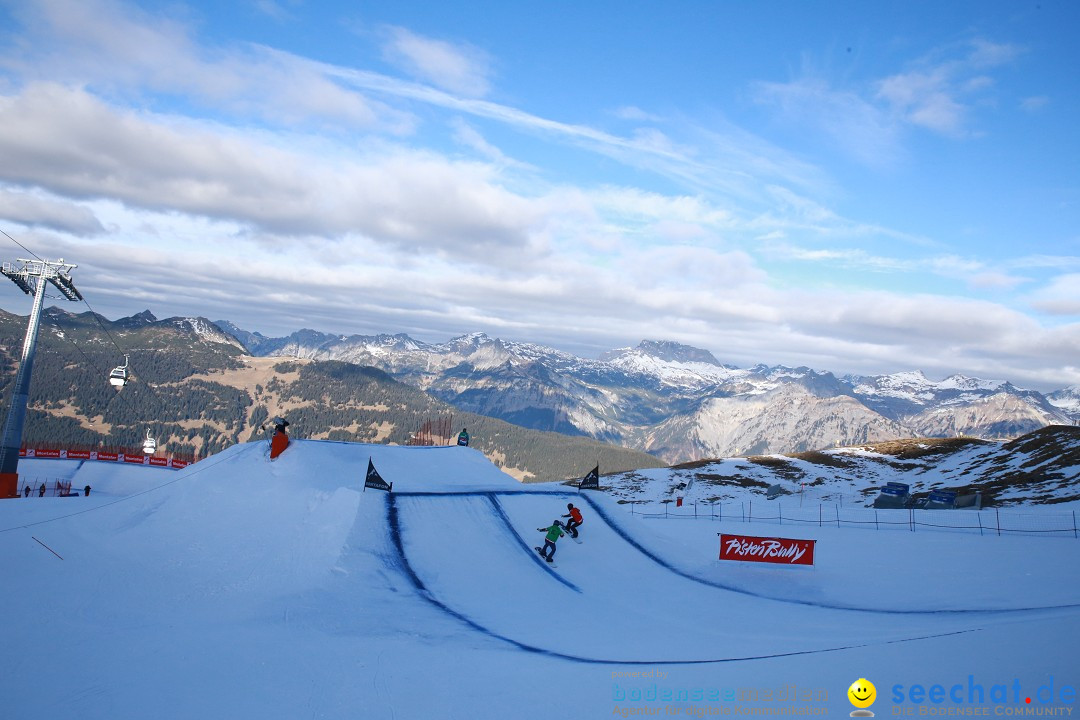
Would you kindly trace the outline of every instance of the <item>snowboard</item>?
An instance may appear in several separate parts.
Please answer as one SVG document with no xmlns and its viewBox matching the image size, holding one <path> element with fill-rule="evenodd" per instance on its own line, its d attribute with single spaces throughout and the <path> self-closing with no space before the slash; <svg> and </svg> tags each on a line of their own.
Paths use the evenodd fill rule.
<svg viewBox="0 0 1080 720">
<path fill-rule="evenodd" d="M 543 548 L 538 546 L 534 546 L 534 548 L 541 556 L 546 558 L 543 552 Z M 551 560 L 547 560 L 547 564 L 554 568 L 558 566 Z"/>
<path fill-rule="evenodd" d="M 582 544 L 582 540 L 581 540 L 580 536 L 581 535 L 577 536 L 570 535 L 570 539 L 574 541 L 574 542 L 578 544 Z"/>
</svg>

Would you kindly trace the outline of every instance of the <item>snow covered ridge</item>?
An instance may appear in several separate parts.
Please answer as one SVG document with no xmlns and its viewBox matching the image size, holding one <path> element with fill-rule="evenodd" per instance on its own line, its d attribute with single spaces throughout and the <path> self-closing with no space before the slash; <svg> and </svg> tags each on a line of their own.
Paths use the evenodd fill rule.
<svg viewBox="0 0 1080 720">
<path fill-rule="evenodd" d="M 98 315 L 99 320 L 112 325 L 121 330 L 132 331 L 159 328 L 167 328 L 177 330 L 181 335 L 190 336 L 201 342 L 229 345 L 241 350 L 245 350 L 245 346 L 231 334 L 223 330 L 215 323 L 203 317 L 172 317 L 160 321 L 150 310 L 145 310 L 132 316 L 120 319 L 111 323 Z M 56 308 L 49 308 L 50 316 L 62 322 L 75 324 L 82 319 L 93 329 L 97 327 L 96 323 L 91 323 L 84 318 L 91 317 L 93 313 L 85 313 L 81 316 Z"/>
<path fill-rule="evenodd" d="M 705 362 L 698 360 L 666 360 L 640 351 L 627 351 L 612 357 L 607 361 L 612 367 L 619 368 L 631 374 L 640 374 L 655 377 L 665 384 L 675 387 L 703 387 L 740 379 L 749 379 L 752 374 L 734 368 L 723 366 L 715 362 Z"/>
<path fill-rule="evenodd" d="M 203 341 L 231 345 L 244 349 L 242 344 L 229 334 L 223 331 L 214 323 L 204 318 L 198 317 L 186 317 L 184 318 L 174 318 L 164 321 L 172 324 L 183 332 L 190 332 Z"/>
<path fill-rule="evenodd" d="M 1050 426 L 1005 443 L 966 438 L 900 440 L 795 454 L 758 456 L 699 461 L 661 469 L 641 470 L 604 476 L 601 483 L 614 498 L 641 503 L 666 503 L 682 497 L 685 503 L 765 502 L 770 487 L 779 487 L 784 495 L 809 504 L 829 503 L 869 508 L 886 482 L 906 483 L 917 498 L 935 490 L 955 490 L 964 495 L 981 491 L 984 507 L 1046 505 L 1061 508 L 1080 508 L 1080 427 Z"/>
<path fill-rule="evenodd" d="M 1074 417 L 1080 416 L 1080 386 L 1069 386 L 1071 387 L 1056 391 L 1047 395 L 1047 400 L 1054 406 Z"/>
<path fill-rule="evenodd" d="M 889 375 L 865 377 L 861 376 L 848 376 L 844 378 L 858 390 L 866 394 L 875 394 L 914 399 L 950 390 L 987 391 L 1000 389 L 1005 383 L 968 377 L 960 374 L 953 375 L 938 382 L 930 381 L 920 370 L 894 373 Z"/>
</svg>

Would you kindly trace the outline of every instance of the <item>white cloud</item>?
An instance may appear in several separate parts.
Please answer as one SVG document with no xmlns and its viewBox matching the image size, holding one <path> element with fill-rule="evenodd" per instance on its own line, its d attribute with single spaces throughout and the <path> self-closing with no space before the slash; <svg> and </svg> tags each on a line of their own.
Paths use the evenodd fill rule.
<svg viewBox="0 0 1080 720">
<path fill-rule="evenodd" d="M 878 84 L 877 97 L 883 99 L 908 122 L 940 133 L 954 135 L 959 134 L 965 125 L 966 108 L 954 99 L 948 79 L 941 71 L 935 71 L 930 73 L 916 72 L 895 75 L 884 79 Z"/>
<path fill-rule="evenodd" d="M 1055 315 L 1080 317 L 1080 273 L 1068 273 L 1053 278 L 1047 285 L 1032 293 L 1029 298 L 1030 305 L 1044 312 Z"/>
<path fill-rule="evenodd" d="M 621 119 L 636 122 L 659 122 L 663 120 L 660 116 L 646 111 L 636 106 L 623 106 L 614 110 L 612 114 Z"/>
<path fill-rule="evenodd" d="M 633 131 L 634 144 L 643 148 L 648 148 L 660 155 L 674 155 L 686 157 L 692 157 L 695 153 L 693 148 L 675 142 L 663 132 L 656 128 L 638 128 Z"/>
<path fill-rule="evenodd" d="M 970 46 L 970 52 L 965 59 L 965 63 L 976 69 L 1001 66 L 1012 63 L 1016 58 L 1024 52 L 1023 48 L 1014 44 L 1006 43 L 996 43 L 982 38 L 978 38 L 971 41 Z"/>
<path fill-rule="evenodd" d="M 593 207 L 620 219 L 620 224 L 634 226 L 662 221 L 677 221 L 715 230 L 732 227 L 734 223 L 731 213 L 700 196 L 677 195 L 673 196 L 631 188 L 605 187 L 590 192 L 588 196 Z"/>
<path fill-rule="evenodd" d="M 755 84 L 753 95 L 757 102 L 775 107 L 786 121 L 808 128 L 829 139 L 830 143 L 860 163 L 871 166 L 892 166 L 903 156 L 897 127 L 882 110 L 856 92 L 834 88 L 821 78 L 805 77 L 787 83 L 763 82 Z"/>
<path fill-rule="evenodd" d="M 964 82 L 962 86 L 965 92 L 975 92 L 993 87 L 996 83 L 994 79 L 984 75 L 971 78 Z"/>
<path fill-rule="evenodd" d="M 484 136 L 474 127 L 459 117 L 451 120 L 450 124 L 454 132 L 454 139 L 460 144 L 472 150 L 484 158 L 492 162 L 499 167 L 509 167 L 528 168 L 527 164 L 519 162 L 507 156 L 502 150 L 488 142 Z"/>
<path fill-rule="evenodd" d="M 490 90 L 490 60 L 487 55 L 478 49 L 465 44 L 455 44 L 422 36 L 400 27 L 387 27 L 386 31 L 387 39 L 384 45 L 384 53 L 387 58 L 418 79 L 429 82 L 442 89 L 469 97 L 484 97 Z"/>
<path fill-rule="evenodd" d="M 887 77 L 877 83 L 877 97 L 885 101 L 904 121 L 944 135 L 963 136 L 970 132 L 972 102 L 994 89 L 995 79 L 983 71 L 1011 63 L 1022 51 L 1018 46 L 990 42 L 984 39 L 976 39 L 961 47 L 957 56 L 943 60 L 937 58 L 922 60 L 914 69 Z M 937 54 L 949 52 L 956 54 L 955 49 L 951 48 Z"/>
<path fill-rule="evenodd" d="M 873 255 L 860 248 L 806 248 L 782 241 L 769 241 L 764 249 L 766 256 L 783 261 L 797 261 L 829 266 L 845 270 L 854 270 L 876 272 L 908 272 L 914 269 L 915 263 L 895 257 Z"/>
<path fill-rule="evenodd" d="M 661 290 L 666 299 L 665 311 L 677 315 L 680 307 L 686 309 L 687 300 L 709 305 L 716 301 L 728 302 L 737 298 L 741 301 L 746 291 L 767 281 L 767 277 L 750 256 L 742 251 L 724 252 L 696 245 L 671 244 L 621 252 L 618 264 L 621 274 L 630 285 L 649 295 L 648 302 L 655 303 Z"/>
<path fill-rule="evenodd" d="M 1031 278 L 1014 274 L 1007 268 L 991 268 L 982 260 L 954 255 L 933 255 L 921 257 L 907 257 L 876 255 L 861 248 L 808 248 L 795 245 L 780 238 L 771 238 L 765 244 L 765 256 L 784 261 L 799 261 L 846 271 L 905 274 L 924 276 L 928 274 L 956 282 L 964 287 L 981 291 L 1011 291 L 1024 284 L 1031 282 Z"/>
<path fill-rule="evenodd" d="M 79 234 L 96 234 L 106 230 L 92 211 L 86 207 L 39 191 L 13 190 L 0 187 L 0 217 L 27 226 L 40 227 Z"/>
<path fill-rule="evenodd" d="M 294 13 L 282 6 L 282 4 L 273 0 L 252 0 L 253 7 L 261 13 L 279 22 L 285 22 L 294 20 Z"/>
<path fill-rule="evenodd" d="M 339 86 L 307 63 L 297 62 L 293 56 L 253 45 L 217 49 L 198 46 L 187 22 L 108 0 L 43 0 L 19 5 L 16 14 L 24 24 L 24 31 L 4 60 L 9 69 L 17 71 L 25 83 L 36 80 L 99 88 L 116 97 L 140 97 L 149 92 L 186 96 L 212 114 L 252 114 L 274 125 L 329 121 L 356 127 L 400 133 L 411 131 L 413 117 Z"/>
<path fill-rule="evenodd" d="M 890 167 L 904 158 L 902 129 L 908 124 L 948 136 L 963 137 L 971 133 L 973 103 L 994 91 L 995 80 L 987 71 L 1012 61 L 1021 51 L 1014 46 L 976 40 L 961 47 L 939 50 L 933 58 L 917 61 L 911 69 L 889 75 L 864 86 L 838 87 L 819 74 L 806 70 L 800 77 L 788 82 L 758 82 L 752 86 L 752 96 L 758 103 L 775 108 L 783 120 L 813 130 L 856 161 L 872 167 Z M 945 54 L 951 55 L 950 59 L 940 59 Z"/>
<path fill-rule="evenodd" d="M 1031 96 L 1021 100 L 1020 105 L 1021 109 L 1027 112 L 1032 113 L 1040 111 L 1050 103 L 1050 99 L 1046 96 Z"/>
<path fill-rule="evenodd" d="M 1036 324 L 1027 316 L 992 303 L 964 298 L 913 294 L 901 296 L 893 292 L 866 292 L 843 295 L 821 292 L 817 303 L 832 294 L 835 302 L 828 311 L 814 305 L 789 309 L 790 316 L 797 319 L 794 324 L 829 335 L 873 344 L 894 346 L 899 354 L 914 357 L 918 352 L 941 356 L 958 353 L 973 355 L 995 346 L 1000 350 L 1020 349 L 1025 332 L 1039 333 Z"/>
<path fill-rule="evenodd" d="M 1017 269 L 1029 268 L 1054 269 L 1058 271 L 1073 269 L 1080 269 L 1080 256 L 1056 255 L 1029 255 L 1016 258 L 1009 261 L 1009 266 Z"/>
<path fill-rule="evenodd" d="M 138 208 L 168 208 L 210 217 L 234 219 L 274 233 L 363 233 L 384 242 L 432 250 L 465 239 L 494 251 L 501 247 L 522 248 L 528 242 L 524 231 L 536 216 L 530 202 L 500 188 L 489 167 L 473 163 L 455 163 L 431 154 L 392 148 L 383 154 L 324 157 L 263 142 L 258 134 L 233 132 L 224 128 L 117 110 L 82 91 L 51 85 L 34 85 L 15 97 L 0 97 L 0 178 L 11 183 L 41 186 L 57 194 L 78 197 L 111 197 Z"/>
<path fill-rule="evenodd" d="M 1002 272 L 994 271 L 992 272 L 982 272 L 973 274 L 968 281 L 969 286 L 978 290 L 999 290 L 1010 291 L 1030 281 L 1029 279 Z"/>
<path fill-rule="evenodd" d="M 708 129 L 697 125 L 684 126 L 684 132 L 695 139 L 695 144 L 656 143 L 656 135 L 622 136 L 586 125 L 561 122 L 488 101 L 458 96 L 430 86 L 407 82 L 381 74 L 294 58 L 295 62 L 308 64 L 328 77 L 371 94 L 417 102 L 502 123 L 517 130 L 610 157 L 627 166 L 646 170 L 685 185 L 715 194 L 731 196 L 750 203 L 766 201 L 760 187 L 763 180 L 789 184 L 804 190 L 829 188 L 830 181 L 819 169 L 752 134 L 716 119 Z"/>
</svg>

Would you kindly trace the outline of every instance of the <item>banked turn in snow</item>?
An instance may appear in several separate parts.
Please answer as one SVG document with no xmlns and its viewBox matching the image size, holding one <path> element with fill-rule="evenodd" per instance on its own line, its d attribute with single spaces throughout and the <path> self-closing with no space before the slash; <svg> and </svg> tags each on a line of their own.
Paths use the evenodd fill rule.
<svg viewBox="0 0 1080 720">
<path fill-rule="evenodd" d="M 776 600 L 677 569 L 648 549 L 634 536 L 649 529 L 626 522 L 625 511 L 603 494 L 573 492 L 567 487 L 524 487 L 493 467 L 478 451 L 460 447 L 412 448 L 298 440 L 275 463 L 268 462 L 265 442 L 239 445 L 177 473 L 161 474 L 166 482 L 132 495 L 111 498 L 106 491 L 90 498 L 39 503 L 30 515 L 1 514 L 0 550 L 14 557 L 12 579 L 30 591 L 17 603 L 29 612 L 37 593 L 64 593 L 80 584 L 70 575 L 92 567 L 95 585 L 116 583 L 135 601 L 164 609 L 182 603 L 186 610 L 228 614 L 236 608 L 285 603 L 290 620 L 326 627 L 348 627 L 364 612 L 375 627 L 382 613 L 389 627 L 415 614 L 440 616 L 439 625 L 475 635 L 474 642 L 502 643 L 522 650 L 581 661 L 633 663 L 711 662 L 812 653 L 970 631 L 985 624 L 995 613 L 892 612 L 885 608 L 833 608 L 811 600 Z M 568 500 L 585 509 L 582 545 L 560 540 L 556 568 L 546 565 L 533 550 L 543 537 L 536 529 L 565 513 Z M 43 561 L 27 543 L 43 539 L 70 563 L 53 584 L 29 580 Z M 360 489 L 369 456 L 394 489 L 392 494 Z"/>
</svg>

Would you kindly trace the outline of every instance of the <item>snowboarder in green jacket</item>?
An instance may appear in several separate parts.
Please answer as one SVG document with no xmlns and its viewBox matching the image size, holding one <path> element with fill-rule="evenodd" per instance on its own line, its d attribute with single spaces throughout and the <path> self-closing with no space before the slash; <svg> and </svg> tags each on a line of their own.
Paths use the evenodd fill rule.
<svg viewBox="0 0 1080 720">
<path fill-rule="evenodd" d="M 537 547 L 537 549 L 547 562 L 552 563 L 556 548 L 556 541 L 565 534 L 562 524 L 557 518 L 550 527 L 536 529 L 541 532 L 546 532 L 545 543 L 542 549 Z"/>
</svg>

